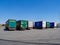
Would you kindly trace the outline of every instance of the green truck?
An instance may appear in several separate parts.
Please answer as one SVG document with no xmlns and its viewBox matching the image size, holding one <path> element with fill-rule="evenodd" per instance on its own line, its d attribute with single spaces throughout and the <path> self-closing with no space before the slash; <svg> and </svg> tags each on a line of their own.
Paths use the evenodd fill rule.
<svg viewBox="0 0 60 45">
<path fill-rule="evenodd" d="M 50 22 L 46 22 L 46 28 L 50 28 Z"/>
<path fill-rule="evenodd" d="M 28 28 L 28 21 L 24 20 L 21 20 L 17 21 L 17 24 L 16 29 L 19 30 L 23 29 L 23 30 Z"/>
<path fill-rule="evenodd" d="M 6 22 L 5 28 L 10 31 L 16 30 L 16 20 L 12 19 L 8 19 Z"/>
</svg>

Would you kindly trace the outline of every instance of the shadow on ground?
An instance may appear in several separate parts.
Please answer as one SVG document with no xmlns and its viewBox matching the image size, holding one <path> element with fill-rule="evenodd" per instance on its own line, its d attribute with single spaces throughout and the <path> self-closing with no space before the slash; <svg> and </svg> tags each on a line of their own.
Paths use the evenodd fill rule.
<svg viewBox="0 0 60 45">
<path fill-rule="evenodd" d="M 19 41 L 11 40 L 0 39 L 0 41 L 6 41 L 11 42 L 15 42 L 27 44 L 33 44 L 42 45 L 40 44 L 47 45 L 60 45 L 60 44 L 56 44 L 50 43 L 42 43 L 30 42 Z"/>
</svg>

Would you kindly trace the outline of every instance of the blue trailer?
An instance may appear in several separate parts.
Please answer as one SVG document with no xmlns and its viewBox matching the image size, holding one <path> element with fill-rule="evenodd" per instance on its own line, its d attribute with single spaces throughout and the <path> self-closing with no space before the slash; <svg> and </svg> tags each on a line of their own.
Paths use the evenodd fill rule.
<svg viewBox="0 0 60 45">
<path fill-rule="evenodd" d="M 54 28 L 54 22 L 50 22 L 50 28 Z"/>
<path fill-rule="evenodd" d="M 38 21 L 40 22 L 35 22 L 35 28 L 38 29 L 42 29 L 42 21 Z"/>
</svg>

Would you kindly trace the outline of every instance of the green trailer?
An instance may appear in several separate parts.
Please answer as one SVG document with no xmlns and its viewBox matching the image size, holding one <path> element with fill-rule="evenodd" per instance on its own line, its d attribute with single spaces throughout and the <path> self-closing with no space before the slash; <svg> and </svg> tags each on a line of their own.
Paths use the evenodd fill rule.
<svg viewBox="0 0 60 45">
<path fill-rule="evenodd" d="M 46 28 L 50 28 L 50 22 L 46 22 Z"/>
<path fill-rule="evenodd" d="M 12 19 L 8 19 L 6 22 L 5 28 L 10 31 L 16 30 L 16 20 Z"/>
<path fill-rule="evenodd" d="M 17 24 L 16 29 L 19 30 L 23 29 L 23 30 L 28 28 L 28 21 L 24 20 L 21 20 L 17 21 Z"/>
</svg>

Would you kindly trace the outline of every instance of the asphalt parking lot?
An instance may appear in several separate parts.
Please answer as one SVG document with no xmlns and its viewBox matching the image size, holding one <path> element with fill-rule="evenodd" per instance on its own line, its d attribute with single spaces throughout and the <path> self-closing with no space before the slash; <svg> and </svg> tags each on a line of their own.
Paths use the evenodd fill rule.
<svg viewBox="0 0 60 45">
<path fill-rule="evenodd" d="M 22 31 L 4 31 L 4 27 L 1 27 L 0 30 L 0 44 L 3 45 L 9 45 L 7 44 L 12 45 L 57 45 L 55 44 L 60 45 L 60 28 L 48 29 L 34 29 Z"/>
</svg>

